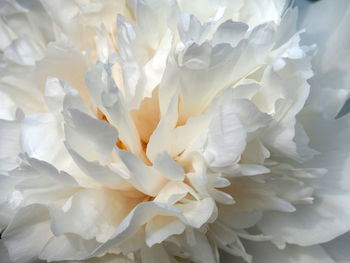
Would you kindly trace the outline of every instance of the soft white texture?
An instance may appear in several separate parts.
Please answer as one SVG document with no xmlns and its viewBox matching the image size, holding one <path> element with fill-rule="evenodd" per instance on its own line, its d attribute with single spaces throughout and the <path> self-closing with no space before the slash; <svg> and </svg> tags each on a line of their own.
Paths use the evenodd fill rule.
<svg viewBox="0 0 350 263">
<path fill-rule="evenodd" d="M 0 246 L 0 262 L 29 263 L 41 260 L 45 262 L 168 263 L 192 262 L 199 263 L 237 262 L 278 263 L 345 263 L 350 256 L 347 248 L 350 225 L 350 139 L 350 115 L 334 120 L 350 94 L 349 50 L 350 6 L 346 0 L 324 0 L 300 11 L 289 0 L 119 0 L 0 0 L 0 228 L 2 235 Z"/>
</svg>

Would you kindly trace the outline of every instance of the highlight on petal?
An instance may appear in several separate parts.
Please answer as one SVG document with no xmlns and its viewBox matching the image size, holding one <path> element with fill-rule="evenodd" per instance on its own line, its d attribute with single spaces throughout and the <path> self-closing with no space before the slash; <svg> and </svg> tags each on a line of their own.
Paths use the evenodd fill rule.
<svg viewBox="0 0 350 263">
<path fill-rule="evenodd" d="M 243 151 L 245 147 L 246 132 L 243 127 L 239 120 L 230 106 L 226 105 L 220 109 L 218 114 L 212 121 L 209 127 L 208 139 L 207 146 L 204 152 L 205 157 L 210 166 L 217 167 L 224 167 L 239 161 L 240 156 Z"/>
</svg>

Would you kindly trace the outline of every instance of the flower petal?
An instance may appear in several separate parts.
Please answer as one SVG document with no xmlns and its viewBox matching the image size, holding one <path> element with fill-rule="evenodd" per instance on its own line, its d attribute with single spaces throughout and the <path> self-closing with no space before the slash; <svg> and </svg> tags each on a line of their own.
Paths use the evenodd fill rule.
<svg viewBox="0 0 350 263">
<path fill-rule="evenodd" d="M 57 236 L 67 233 L 73 233 L 79 235 L 85 239 L 90 239 L 95 238 L 99 242 L 105 242 L 112 234 L 114 230 L 118 225 L 128 214 L 138 200 L 129 199 L 121 194 L 112 192 L 111 190 L 106 190 L 84 189 L 75 194 L 67 203 L 63 208 L 57 207 L 50 207 L 50 214 L 52 218 L 52 231 Z"/>
<path fill-rule="evenodd" d="M 167 252 L 162 245 L 154 245 L 153 247 L 147 248 L 141 250 L 141 258 L 142 262 L 147 263 L 157 262 L 158 261 L 166 263 L 171 263 L 171 261 L 169 257 Z"/>
<path fill-rule="evenodd" d="M 181 181 L 184 179 L 185 173 L 182 167 L 171 158 L 167 152 L 160 152 L 156 157 L 154 161 L 154 168 L 161 172 L 163 176 L 172 180 L 177 181 Z"/>
<path fill-rule="evenodd" d="M 147 223 L 145 228 L 146 236 L 146 244 L 151 248 L 154 244 L 161 243 L 168 238 L 173 235 L 178 235 L 184 232 L 186 226 L 179 220 L 177 218 L 160 216 L 156 216 Z"/>
<path fill-rule="evenodd" d="M 270 243 L 266 242 L 248 242 L 244 242 L 244 246 L 247 248 L 247 252 L 253 255 L 253 262 L 258 261 L 256 262 L 263 263 L 281 263 L 279 262 L 288 263 L 320 263 L 318 262 L 327 263 L 335 263 L 327 254 L 325 250 L 323 250 L 321 246 L 299 247 L 294 245 L 290 245 L 281 251 Z M 223 254 L 221 258 L 223 263 L 234 262 L 242 262 L 238 258 L 231 256 L 227 254 Z"/>
<path fill-rule="evenodd" d="M 78 235 L 72 234 L 67 234 L 59 236 L 53 236 L 47 243 L 40 253 L 39 259 L 44 260 L 48 262 L 56 261 L 75 260 L 80 260 L 84 259 L 89 258 L 92 252 L 100 244 L 94 239 L 90 240 L 86 240 L 82 238 Z"/>
<path fill-rule="evenodd" d="M 350 83 L 349 72 L 349 50 L 350 40 L 349 36 L 350 6 L 348 1 L 344 0 L 340 0 L 335 4 L 329 0 L 325 0 L 306 7 L 301 8 L 300 27 L 306 29 L 303 39 L 306 44 L 317 44 L 318 51 L 313 60 L 313 69 L 316 76 L 309 81 L 312 86 L 309 102 L 313 107 L 323 112 L 325 117 L 330 118 L 334 118 L 343 106 L 350 94 L 349 83 Z M 323 21 L 316 22 L 320 16 L 324 17 Z"/>
<path fill-rule="evenodd" d="M 2 235 L 4 243 L 8 250 L 12 262 L 17 263 L 35 262 L 36 261 L 41 250 L 52 235 L 50 228 L 49 215 L 46 207 L 39 205 L 31 205 L 19 210 L 10 224 L 5 230 Z"/>
<path fill-rule="evenodd" d="M 153 202 L 143 202 L 136 206 L 123 221 L 116 229 L 115 231 L 108 241 L 103 244 L 96 249 L 93 254 L 97 255 L 109 248 L 125 241 L 137 232 L 138 228 L 143 225 L 155 216 L 175 216 L 175 217 L 180 215 L 180 211 L 172 206 L 161 203 Z"/>
<path fill-rule="evenodd" d="M 87 72 L 87 63 L 86 59 L 76 47 L 71 43 L 67 40 L 61 40 L 54 42 L 52 42 L 48 45 L 46 54 L 43 60 L 38 63 L 39 80 L 43 87 L 48 77 L 52 77 L 60 79 L 67 83 L 72 87 L 78 90 L 83 99 L 86 104 L 89 104 L 90 99 L 87 91 L 85 87 L 84 76 L 85 72 Z"/>
<path fill-rule="evenodd" d="M 246 132 L 238 118 L 236 116 L 233 109 L 228 105 L 222 107 L 217 115 L 212 121 L 209 127 L 208 141 L 204 153 L 205 158 L 209 165 L 213 167 L 223 167 L 231 165 L 238 161 L 245 147 Z"/>
<path fill-rule="evenodd" d="M 109 166 L 100 164 L 98 161 L 88 161 L 73 150 L 67 145 L 67 148 L 73 159 L 77 165 L 84 173 L 86 175 L 93 179 L 96 182 L 108 188 L 119 189 L 125 189 L 129 188 L 129 185 L 125 179 L 118 173 L 112 170 Z"/>
<path fill-rule="evenodd" d="M 286 242 L 306 246 L 329 241 L 350 230 L 350 210 L 348 201 L 349 197 L 350 184 L 348 175 L 350 170 L 349 142 L 348 138 L 350 123 L 350 115 L 337 120 L 325 120 L 320 114 L 310 113 L 301 116 L 306 130 L 310 136 L 310 143 L 312 147 L 322 153 L 305 164 L 306 167 L 327 167 L 328 171 L 323 177 L 318 178 L 308 181 L 315 190 L 314 196 L 316 201 L 311 205 L 298 205 L 296 212 L 290 214 L 278 213 L 267 213 L 259 224 L 264 233 L 275 237 L 277 242 L 281 247 Z M 330 133 L 336 140 L 329 140 Z"/>
<path fill-rule="evenodd" d="M 11 261 L 6 247 L 4 246 L 3 241 L 0 241 L 0 256 L 2 260 L 3 263 L 12 263 Z"/>
<path fill-rule="evenodd" d="M 105 121 L 94 119 L 86 114 L 74 109 L 69 109 L 65 114 L 65 129 L 66 139 L 71 148 L 90 161 L 96 160 L 100 160 L 104 162 L 109 158 L 109 155 L 117 142 L 118 134 L 115 128 Z"/>
<path fill-rule="evenodd" d="M 125 166 L 127 168 L 129 177 L 128 180 L 135 188 L 144 193 L 151 196 L 156 196 L 159 191 L 166 182 L 167 181 L 165 177 L 161 175 L 161 173 L 153 168 L 148 166 L 145 164 L 133 154 L 129 152 L 125 151 L 119 151 L 119 155 Z"/>
<path fill-rule="evenodd" d="M 20 121 L 15 120 L 13 121 L 0 119 L 0 145 L 1 143 L 0 159 L 17 155 L 19 153 L 20 149 L 20 131 L 21 133 L 20 125 Z"/>
<path fill-rule="evenodd" d="M 343 234 L 345 235 L 340 236 L 333 240 L 322 245 L 323 248 L 333 260 L 337 263 L 345 263 L 349 260 L 350 256 L 350 252 L 348 248 L 348 247 L 350 240 L 350 233 Z"/>
<path fill-rule="evenodd" d="M 154 201 L 173 205 L 174 204 L 183 198 L 188 194 L 190 194 L 197 199 L 199 199 L 199 198 L 196 192 L 188 185 L 182 182 L 179 182 L 169 181 L 161 190 L 156 197 Z"/>
</svg>

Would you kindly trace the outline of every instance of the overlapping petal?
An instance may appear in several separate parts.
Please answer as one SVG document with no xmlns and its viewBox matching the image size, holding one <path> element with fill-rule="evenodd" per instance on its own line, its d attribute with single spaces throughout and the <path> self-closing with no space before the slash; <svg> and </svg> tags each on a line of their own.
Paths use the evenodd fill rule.
<svg viewBox="0 0 350 263">
<path fill-rule="evenodd" d="M 20 263 L 35 262 L 102 262 L 117 263 L 242 262 L 346 262 L 348 254 L 343 247 L 348 240 L 346 232 L 350 231 L 349 196 L 349 116 L 333 120 L 348 97 L 348 40 L 349 6 L 345 0 L 337 0 L 334 7 L 330 0 L 325 0 L 301 11 L 300 18 L 292 1 L 279 0 L 247 1 L 211 0 L 132 0 L 128 1 L 0 0 L 0 179 L 0 261 Z M 314 15 L 325 14 L 326 19 L 315 27 Z"/>
</svg>

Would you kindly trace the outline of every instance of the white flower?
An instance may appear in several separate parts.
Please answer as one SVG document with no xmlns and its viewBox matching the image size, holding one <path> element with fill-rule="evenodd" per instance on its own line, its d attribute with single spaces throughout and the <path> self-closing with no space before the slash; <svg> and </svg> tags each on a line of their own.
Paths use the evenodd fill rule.
<svg viewBox="0 0 350 263">
<path fill-rule="evenodd" d="M 334 120 L 350 93 L 349 38 L 350 8 L 347 0 L 322 1 L 313 8 L 303 9 L 299 21 L 297 7 L 285 0 L 132 0 L 128 1 L 96 0 L 0 0 L 0 146 L 0 229 L 2 233 L 0 245 L 1 260 L 18 263 L 37 262 L 105 262 L 110 263 L 143 262 L 179 263 L 184 262 L 213 263 L 239 261 L 263 263 L 282 262 L 290 263 L 345 262 L 350 258 L 349 252 L 344 246 L 348 241 L 348 235 L 341 236 L 350 230 L 350 186 L 349 115 Z M 315 17 L 322 17 L 329 29 L 315 28 Z"/>
</svg>

